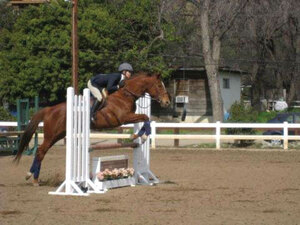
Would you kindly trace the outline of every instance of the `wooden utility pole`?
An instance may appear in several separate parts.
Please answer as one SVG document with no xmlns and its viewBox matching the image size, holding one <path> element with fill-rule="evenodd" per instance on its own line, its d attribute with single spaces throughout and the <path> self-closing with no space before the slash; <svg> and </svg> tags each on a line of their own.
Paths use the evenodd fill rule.
<svg viewBox="0 0 300 225">
<path fill-rule="evenodd" d="M 78 43 L 77 26 L 77 22 L 78 6 L 78 2 L 77 0 L 73 0 L 72 13 L 72 84 L 76 95 L 77 93 L 78 95 Z"/>
</svg>

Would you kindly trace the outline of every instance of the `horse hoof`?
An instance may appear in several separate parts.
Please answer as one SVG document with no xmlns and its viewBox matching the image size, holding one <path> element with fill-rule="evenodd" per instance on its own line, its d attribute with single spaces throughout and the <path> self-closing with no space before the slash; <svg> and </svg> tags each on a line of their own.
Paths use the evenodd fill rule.
<svg viewBox="0 0 300 225">
<path fill-rule="evenodd" d="M 130 138 L 132 140 L 134 140 L 138 138 L 138 135 L 136 134 L 132 134 Z"/>
<path fill-rule="evenodd" d="M 36 187 L 40 186 L 39 185 L 39 184 L 38 180 L 34 180 L 33 182 L 33 186 Z"/>
<path fill-rule="evenodd" d="M 144 135 L 141 136 L 142 142 L 143 143 L 147 140 L 148 136 L 144 134 Z"/>
<path fill-rule="evenodd" d="M 27 172 L 26 176 L 25 177 L 26 180 L 30 179 L 32 175 L 32 173 L 31 172 Z"/>
</svg>

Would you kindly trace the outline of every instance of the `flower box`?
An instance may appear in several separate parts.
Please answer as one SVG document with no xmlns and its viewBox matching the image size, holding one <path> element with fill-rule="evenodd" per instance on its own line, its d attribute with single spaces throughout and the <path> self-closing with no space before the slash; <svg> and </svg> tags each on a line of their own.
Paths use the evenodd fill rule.
<svg viewBox="0 0 300 225">
<path fill-rule="evenodd" d="M 106 190 L 108 189 L 121 187 L 128 186 L 135 186 L 135 179 L 132 175 L 126 178 L 121 178 L 101 180 L 97 177 L 97 174 L 106 170 L 112 170 L 116 169 L 127 168 L 128 166 L 128 156 L 124 155 L 116 155 L 116 156 L 94 157 L 92 161 L 92 174 L 93 178 L 92 179 L 94 183 L 99 189 L 100 190 Z"/>
<path fill-rule="evenodd" d="M 123 178 L 119 179 L 109 180 L 99 181 L 98 178 L 96 178 L 93 180 L 95 185 L 100 189 L 98 190 L 106 190 L 108 189 L 121 187 L 128 186 L 135 186 L 135 178 L 133 177 L 129 177 L 127 178 Z"/>
</svg>

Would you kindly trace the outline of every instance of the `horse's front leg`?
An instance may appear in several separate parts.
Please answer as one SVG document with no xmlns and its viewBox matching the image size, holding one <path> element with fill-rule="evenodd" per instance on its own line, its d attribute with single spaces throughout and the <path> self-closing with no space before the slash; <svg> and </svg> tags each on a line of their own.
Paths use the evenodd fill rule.
<svg viewBox="0 0 300 225">
<path fill-rule="evenodd" d="M 147 115 L 143 114 L 132 114 L 130 115 L 129 115 L 127 119 L 128 119 L 126 123 L 131 123 L 144 122 L 144 123 L 141 129 L 138 133 L 132 135 L 131 139 L 133 139 L 133 140 L 139 137 L 142 137 L 142 140 L 145 141 L 146 141 L 148 137 L 151 133 L 151 129 L 149 117 Z"/>
</svg>

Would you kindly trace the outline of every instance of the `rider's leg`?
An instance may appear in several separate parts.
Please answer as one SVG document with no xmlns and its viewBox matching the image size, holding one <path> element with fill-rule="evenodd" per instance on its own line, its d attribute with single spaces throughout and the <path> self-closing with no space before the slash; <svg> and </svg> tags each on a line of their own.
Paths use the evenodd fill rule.
<svg viewBox="0 0 300 225">
<path fill-rule="evenodd" d="M 102 94 L 98 88 L 92 85 L 90 80 L 89 80 L 87 85 L 94 97 L 96 98 L 94 102 L 92 108 L 91 106 L 90 117 L 93 122 L 94 118 L 94 115 L 101 103 L 102 99 L 103 99 Z"/>
<path fill-rule="evenodd" d="M 99 107 L 101 103 L 101 102 L 98 101 L 98 99 L 95 99 L 95 100 L 92 107 L 91 108 L 90 113 L 90 117 L 92 121 L 94 121 L 94 117 L 95 113 Z"/>
<path fill-rule="evenodd" d="M 108 93 L 106 89 L 107 88 L 102 88 L 100 93 L 101 93 L 102 100 L 99 108 L 97 109 L 100 110 L 104 107 L 106 98 L 108 97 Z"/>
</svg>

